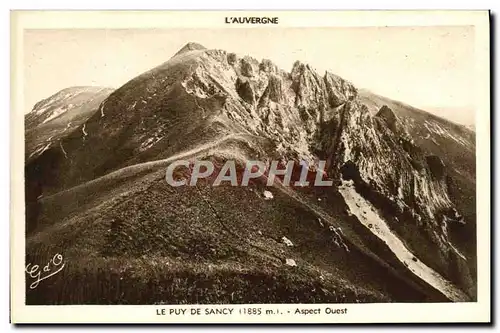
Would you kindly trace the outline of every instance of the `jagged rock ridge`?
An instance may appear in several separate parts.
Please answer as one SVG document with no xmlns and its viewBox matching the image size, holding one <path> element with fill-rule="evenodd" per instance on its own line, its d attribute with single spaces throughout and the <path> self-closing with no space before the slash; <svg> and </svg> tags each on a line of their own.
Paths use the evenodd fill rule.
<svg viewBox="0 0 500 333">
<path fill-rule="evenodd" d="M 26 143 L 26 152 L 27 160 L 30 160 L 40 155 L 52 146 L 57 145 L 60 138 L 68 134 L 81 125 L 95 112 L 102 101 L 109 96 L 113 89 L 102 87 L 79 86 L 64 89 L 49 97 L 35 104 L 32 111 L 25 115 Z"/>
</svg>

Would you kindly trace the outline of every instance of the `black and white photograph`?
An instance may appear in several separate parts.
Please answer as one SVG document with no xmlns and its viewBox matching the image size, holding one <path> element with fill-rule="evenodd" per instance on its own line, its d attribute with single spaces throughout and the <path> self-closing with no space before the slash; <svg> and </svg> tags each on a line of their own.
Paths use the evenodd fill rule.
<svg viewBox="0 0 500 333">
<path fill-rule="evenodd" d="M 489 142 L 489 110 L 477 100 L 488 95 L 488 76 L 478 81 L 478 41 L 487 38 L 474 24 L 398 24 L 291 27 L 286 16 L 279 13 L 211 12 L 216 26 L 194 26 L 124 27 L 25 28 L 19 33 L 18 82 L 21 97 L 19 147 L 18 189 L 22 201 L 14 237 L 23 238 L 16 258 L 24 270 L 23 307 L 42 307 L 57 311 L 68 306 L 150 306 L 153 320 L 169 316 L 181 322 L 214 316 L 218 322 L 235 315 L 259 322 L 259 316 L 294 316 L 294 320 L 343 321 L 356 304 L 479 304 L 480 263 L 490 265 L 481 259 L 480 244 L 488 246 L 490 235 L 478 232 L 489 228 L 489 215 L 480 201 L 489 199 L 489 186 L 478 197 L 478 177 L 487 176 L 478 160 L 480 145 Z M 470 15 L 488 26 L 488 12 Z"/>
</svg>

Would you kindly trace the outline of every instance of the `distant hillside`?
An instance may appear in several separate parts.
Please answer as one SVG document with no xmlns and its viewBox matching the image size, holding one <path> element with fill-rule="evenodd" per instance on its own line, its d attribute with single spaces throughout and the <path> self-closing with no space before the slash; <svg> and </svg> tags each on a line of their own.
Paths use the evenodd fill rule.
<svg viewBox="0 0 500 333">
<path fill-rule="evenodd" d="M 134 78 L 111 93 L 107 90 L 84 103 L 87 116 L 73 126 L 76 119 L 57 110 L 39 120 L 27 114 L 27 147 L 26 192 L 32 194 L 27 206 L 27 261 L 44 263 L 52 253 L 61 252 L 71 265 L 48 283 L 27 291 L 27 304 L 168 304 L 209 303 L 325 303 L 455 301 L 476 300 L 475 205 L 475 134 L 468 129 L 402 103 L 362 91 L 334 73 L 319 74 L 308 65 L 297 61 L 289 73 L 279 69 L 271 60 L 260 60 L 221 50 L 211 50 L 190 42 L 168 61 Z M 268 188 L 265 175 L 245 187 L 225 185 L 214 187 L 203 181 L 196 186 L 171 187 L 165 180 L 165 168 L 177 159 L 209 159 L 218 165 L 234 159 L 240 171 L 248 160 L 272 161 L 327 161 L 327 178 L 335 182 L 333 187 L 285 187 L 279 181 Z M 53 123 L 49 139 L 40 139 L 48 123 Z M 67 100 L 53 110 L 67 109 L 76 102 Z M 178 169 L 175 177 L 189 177 L 189 169 Z M 36 109 L 44 109 L 48 102 L 40 102 Z"/>
</svg>

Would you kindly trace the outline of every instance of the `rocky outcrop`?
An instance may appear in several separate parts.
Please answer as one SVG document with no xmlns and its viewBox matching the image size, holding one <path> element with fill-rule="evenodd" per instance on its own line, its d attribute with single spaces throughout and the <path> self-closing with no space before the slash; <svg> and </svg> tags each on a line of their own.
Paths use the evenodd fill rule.
<svg viewBox="0 0 500 333">
<path fill-rule="evenodd" d="M 249 57 L 245 57 L 240 60 L 240 65 L 241 75 L 248 77 L 253 77 L 255 74 L 255 64 L 253 59 Z"/>
<path fill-rule="evenodd" d="M 326 91 L 326 87 L 322 79 L 315 71 L 311 70 L 310 66 L 297 61 L 295 62 L 291 72 L 292 88 L 295 93 L 295 106 L 307 110 L 313 117 L 318 119 L 319 112 L 326 109 L 328 105 L 328 99 Z"/>
<path fill-rule="evenodd" d="M 234 53 L 228 53 L 227 57 L 227 61 L 229 65 L 233 66 L 237 63 L 238 59 L 237 55 Z"/>
<path fill-rule="evenodd" d="M 324 81 L 326 86 L 327 94 L 329 103 L 331 107 L 337 107 L 349 100 L 355 99 L 357 95 L 357 89 L 349 82 L 329 72 L 325 72 Z"/>
<path fill-rule="evenodd" d="M 263 94 L 260 99 L 259 105 L 261 106 L 268 105 L 269 101 L 276 103 L 284 103 L 286 98 L 282 79 L 278 76 L 273 74 L 269 76 L 268 84 Z"/>
<path fill-rule="evenodd" d="M 440 157 L 433 155 L 429 155 L 431 156 L 426 156 L 426 160 L 432 176 L 436 179 L 440 181 L 444 180 L 444 179 L 446 175 L 445 170 L 445 166 L 443 162 Z"/>
</svg>

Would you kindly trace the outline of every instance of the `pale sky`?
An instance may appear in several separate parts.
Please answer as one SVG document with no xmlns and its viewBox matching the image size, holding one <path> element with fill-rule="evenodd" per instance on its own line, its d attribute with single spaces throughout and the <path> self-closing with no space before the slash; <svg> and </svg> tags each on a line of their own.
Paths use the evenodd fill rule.
<svg viewBox="0 0 500 333">
<path fill-rule="evenodd" d="M 192 29 L 76 30 L 26 30 L 24 37 L 24 72 L 25 106 L 26 112 L 30 111 L 35 103 L 67 87 L 87 85 L 112 87 L 117 88 L 136 76 L 166 61 L 188 42 L 197 42 L 208 48 L 222 49 L 242 55 L 250 55 L 258 59 L 267 58 L 289 73 L 295 60 L 308 63 L 322 74 L 328 70 L 351 81 L 359 88 L 365 88 L 382 95 L 439 114 L 457 122 L 468 124 L 473 122 L 474 100 L 474 27 L 414 27 L 310 28 L 199 29 Z"/>
</svg>

